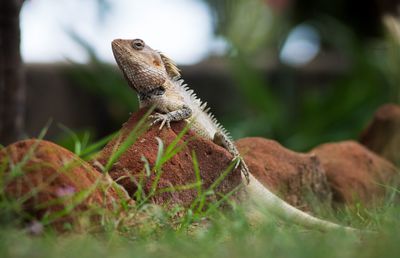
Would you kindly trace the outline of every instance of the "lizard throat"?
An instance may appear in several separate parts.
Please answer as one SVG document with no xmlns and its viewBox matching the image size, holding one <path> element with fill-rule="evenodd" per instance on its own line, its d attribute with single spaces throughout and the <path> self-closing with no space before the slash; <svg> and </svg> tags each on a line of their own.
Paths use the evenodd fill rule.
<svg viewBox="0 0 400 258">
<path fill-rule="evenodd" d="M 155 96 L 160 96 L 164 94 L 165 92 L 165 88 L 162 86 L 160 86 L 156 88 L 146 92 L 142 92 L 138 93 L 139 99 L 141 101 L 149 100 L 150 99 Z"/>
</svg>

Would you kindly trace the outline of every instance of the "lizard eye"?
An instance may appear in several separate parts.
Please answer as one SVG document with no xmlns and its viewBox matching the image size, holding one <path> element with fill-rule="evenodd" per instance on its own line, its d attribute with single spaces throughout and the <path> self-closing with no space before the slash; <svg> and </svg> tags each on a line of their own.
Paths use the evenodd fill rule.
<svg viewBox="0 0 400 258">
<path fill-rule="evenodd" d="M 138 50 L 142 50 L 144 48 L 145 44 L 143 40 L 139 39 L 135 39 L 134 41 L 133 39 L 132 45 L 134 49 Z"/>
</svg>

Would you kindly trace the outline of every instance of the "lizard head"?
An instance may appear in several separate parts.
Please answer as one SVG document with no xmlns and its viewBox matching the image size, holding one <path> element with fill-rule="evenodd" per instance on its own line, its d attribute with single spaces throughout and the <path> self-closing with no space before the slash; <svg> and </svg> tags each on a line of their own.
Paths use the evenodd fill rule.
<svg viewBox="0 0 400 258">
<path fill-rule="evenodd" d="M 131 86 L 138 92 L 147 92 L 164 85 L 165 81 L 180 76 L 179 71 L 173 61 L 161 53 L 151 48 L 141 39 L 128 40 L 120 39 L 116 39 L 112 41 L 112 48 L 114 56 L 118 65 Z"/>
</svg>

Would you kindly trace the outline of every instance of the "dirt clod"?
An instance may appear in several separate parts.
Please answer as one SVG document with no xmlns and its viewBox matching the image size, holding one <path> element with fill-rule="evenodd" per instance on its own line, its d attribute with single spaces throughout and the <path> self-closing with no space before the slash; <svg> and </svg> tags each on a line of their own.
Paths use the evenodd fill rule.
<svg viewBox="0 0 400 258">
<path fill-rule="evenodd" d="M 289 203 L 301 209 L 306 210 L 310 209 L 309 197 L 316 196 L 319 201 L 329 204 L 331 197 L 330 189 L 326 179 L 325 173 L 320 164 L 319 159 L 315 155 L 298 153 L 285 148 L 275 141 L 259 137 L 250 137 L 238 140 L 236 143 L 252 173 L 260 182 L 273 192 L 277 193 Z"/>
<path fill-rule="evenodd" d="M 343 204 L 352 204 L 356 202 L 361 202 L 365 204 L 372 204 L 376 201 L 381 200 L 385 195 L 387 188 L 384 186 L 392 186 L 397 184 L 399 171 L 391 163 L 377 155 L 358 143 L 353 141 L 345 141 L 336 143 L 329 143 L 321 145 L 312 150 L 319 158 L 327 176 L 328 181 L 333 191 L 333 202 Z"/>
<path fill-rule="evenodd" d="M 395 104 L 387 104 L 380 107 L 376 112 L 372 120 L 367 127 L 363 132 L 360 137 L 360 142 L 365 146 L 374 152 L 390 161 L 394 164 L 400 167 L 400 106 Z"/>
<path fill-rule="evenodd" d="M 104 176 L 74 154 L 67 150 L 53 143 L 42 140 L 25 140 L 10 145 L 0 150 L 0 163 L 4 171 L 3 184 L 5 191 L 5 197 L 11 201 L 21 202 L 22 212 L 26 214 L 28 224 L 37 221 L 43 221 L 54 226 L 57 230 L 62 230 L 66 223 L 77 225 L 84 218 L 91 220 L 99 218 L 98 209 L 112 211 L 116 208 L 121 201 L 121 197 L 104 177 Z M 134 201 L 126 199 L 127 203 Z"/>
<path fill-rule="evenodd" d="M 129 147 L 126 151 L 109 171 L 110 176 L 120 184 L 133 196 L 138 189 L 138 185 L 142 185 L 145 195 L 149 195 L 155 188 L 157 193 L 149 199 L 157 204 L 169 205 L 178 204 L 186 206 L 192 203 L 198 194 L 196 188 L 182 190 L 182 186 L 188 186 L 197 182 L 193 163 L 192 152 L 196 155 L 200 171 L 201 181 L 203 190 L 210 189 L 210 186 L 220 177 L 222 172 L 229 166 L 232 156 L 228 151 L 209 140 L 196 136 L 190 129 L 178 142 L 177 146 L 182 146 L 182 150 L 165 163 L 162 167 L 162 173 L 156 188 L 153 187 L 156 178 L 156 174 L 154 168 L 157 158 L 158 143 L 156 137 L 160 138 L 164 144 L 164 150 L 174 141 L 185 126 L 186 122 L 173 122 L 170 129 L 164 127 L 160 132 L 159 125 L 153 126 L 141 135 L 133 145 Z M 143 116 L 146 110 L 140 110 L 132 115 L 128 121 L 124 124 L 121 130 L 121 138 L 115 139 L 108 143 L 95 160 L 104 166 L 112 154 L 116 146 L 120 146 L 120 144 L 135 127 Z M 211 199 L 216 198 L 220 194 L 224 195 L 231 191 L 241 183 L 240 171 L 236 170 L 230 172 L 216 189 L 214 189 L 216 194 Z M 149 176 L 146 176 L 145 164 L 145 159 L 149 162 L 151 172 Z"/>
</svg>

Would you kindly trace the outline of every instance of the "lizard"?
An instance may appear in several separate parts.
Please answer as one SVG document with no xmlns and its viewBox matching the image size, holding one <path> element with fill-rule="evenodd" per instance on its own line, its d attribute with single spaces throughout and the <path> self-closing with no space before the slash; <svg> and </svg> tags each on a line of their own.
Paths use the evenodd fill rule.
<svg viewBox="0 0 400 258">
<path fill-rule="evenodd" d="M 259 182 L 250 172 L 229 134 L 210 112 L 206 102 L 202 102 L 190 88 L 186 85 L 181 77 L 180 71 L 174 61 L 161 52 L 153 49 L 140 39 L 116 39 L 111 42 L 113 54 L 118 65 L 129 85 L 138 95 L 140 108 L 149 107 L 154 107 L 156 112 L 151 115 L 152 125 L 160 124 L 160 131 L 164 126 L 169 127 L 171 122 L 185 120 L 191 122 L 191 129 L 201 136 L 213 141 L 226 149 L 233 155 L 233 159 L 240 170 L 246 194 L 246 202 L 251 204 L 249 210 L 255 213 L 255 206 L 262 207 L 282 218 L 308 228 L 324 231 L 335 229 L 358 233 L 358 229 L 341 225 L 314 217 L 292 206 L 281 199 Z"/>
</svg>

